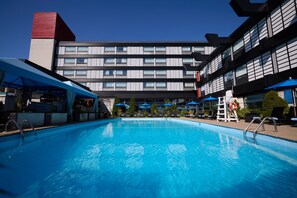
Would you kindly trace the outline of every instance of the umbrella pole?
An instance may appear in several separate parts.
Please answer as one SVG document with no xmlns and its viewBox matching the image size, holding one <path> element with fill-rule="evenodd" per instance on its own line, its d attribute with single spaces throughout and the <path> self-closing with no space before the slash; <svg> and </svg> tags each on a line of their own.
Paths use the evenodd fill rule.
<svg viewBox="0 0 297 198">
<path fill-rule="evenodd" d="M 296 106 L 295 93 L 295 89 L 292 89 L 293 103 L 294 116 L 296 117 Z"/>
</svg>

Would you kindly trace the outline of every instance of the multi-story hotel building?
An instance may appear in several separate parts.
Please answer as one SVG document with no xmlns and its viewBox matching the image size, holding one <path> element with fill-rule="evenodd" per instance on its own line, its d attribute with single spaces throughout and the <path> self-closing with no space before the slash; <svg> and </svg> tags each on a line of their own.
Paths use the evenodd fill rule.
<svg viewBox="0 0 297 198">
<path fill-rule="evenodd" d="M 267 87 L 290 77 L 297 78 L 297 37 L 296 0 L 269 0 L 265 3 L 251 3 L 247 0 L 232 0 L 230 4 L 238 15 L 249 18 L 228 37 L 219 37 L 213 34 L 206 34 L 207 42 L 77 42 L 74 35 L 57 13 L 35 13 L 34 18 L 30 54 L 30 60 L 89 87 L 101 97 L 110 99 L 117 97 L 126 100 L 133 98 L 142 102 L 152 100 L 153 102 L 162 101 L 167 98 L 178 101 L 189 100 L 197 97 L 201 99 L 210 95 L 215 96 L 223 96 L 227 90 L 233 90 L 233 95 L 244 99 L 246 104 L 260 104 Z M 284 98 L 290 102 L 292 95 L 288 92 L 284 92 Z"/>
<path fill-rule="evenodd" d="M 239 16 L 248 16 L 249 18 L 237 29 L 228 37 L 219 37 L 213 34 L 206 34 L 207 40 L 212 44 L 218 47 L 208 56 L 202 55 L 195 53 L 193 55 L 197 60 L 204 61 L 195 69 L 198 71 L 197 84 L 198 97 L 203 98 L 210 95 L 215 96 L 223 96 L 226 90 L 233 90 L 233 95 L 244 98 L 246 104 L 260 104 L 263 99 L 263 94 L 268 91 L 264 89 L 273 84 L 286 80 L 290 77 L 297 78 L 297 18 L 296 16 L 297 0 L 270 0 L 265 3 L 250 3 L 249 1 L 237 0 L 232 0 L 230 4 Z M 289 91 L 284 93 L 284 98 L 291 103 L 293 94 Z"/>
<path fill-rule="evenodd" d="M 179 102 L 196 98 L 196 71 L 185 71 L 184 64 L 194 66 L 200 65 L 201 61 L 195 61 L 191 55 L 192 52 L 198 52 L 204 54 L 209 54 L 213 51 L 213 47 L 207 42 L 83 42 L 75 41 L 75 36 L 63 21 L 57 13 L 35 13 L 34 18 L 30 54 L 30 61 L 34 62 L 89 87 L 92 91 L 97 93 L 102 98 L 107 98 L 111 99 L 117 97 L 128 102 L 130 98 L 134 98 L 140 102 L 156 102 L 164 103 L 164 99 L 170 99 Z"/>
</svg>

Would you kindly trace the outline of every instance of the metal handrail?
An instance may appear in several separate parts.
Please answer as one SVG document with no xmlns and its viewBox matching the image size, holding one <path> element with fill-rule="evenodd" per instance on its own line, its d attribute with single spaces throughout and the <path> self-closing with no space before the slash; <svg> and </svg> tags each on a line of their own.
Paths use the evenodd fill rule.
<svg viewBox="0 0 297 198">
<path fill-rule="evenodd" d="M 7 132 L 7 128 L 9 123 L 11 122 L 15 124 L 15 125 L 21 134 L 23 138 L 24 136 L 23 131 L 20 127 L 15 120 L 11 119 L 10 119 L 6 122 L 5 127 L 5 132 Z"/>
<path fill-rule="evenodd" d="M 258 130 L 262 125 L 262 129 L 265 130 L 264 123 L 267 120 L 272 120 L 274 123 L 275 132 L 278 132 L 276 122 L 277 118 L 273 117 L 265 117 L 262 121 L 260 117 L 253 117 L 252 121 L 249 124 L 246 128 L 245 127 L 244 134 L 245 138 L 248 130 L 248 129 L 255 120 L 257 120 L 261 121 L 260 123 L 253 132 L 253 137 L 254 141 L 258 132 Z"/>
<path fill-rule="evenodd" d="M 261 121 L 261 118 L 259 117 L 253 117 L 252 121 L 250 122 L 248 126 L 244 129 L 244 134 L 245 136 L 247 132 L 252 123 L 253 123 L 257 120 Z M 262 125 L 263 130 L 265 130 L 264 125 Z"/>
<path fill-rule="evenodd" d="M 22 120 L 20 124 L 20 129 L 23 130 L 22 127 L 23 127 L 23 123 L 27 122 L 28 123 L 29 123 L 32 129 L 33 132 L 34 130 L 35 136 L 37 134 L 34 128 L 34 127 L 30 121 L 26 120 Z"/>
</svg>

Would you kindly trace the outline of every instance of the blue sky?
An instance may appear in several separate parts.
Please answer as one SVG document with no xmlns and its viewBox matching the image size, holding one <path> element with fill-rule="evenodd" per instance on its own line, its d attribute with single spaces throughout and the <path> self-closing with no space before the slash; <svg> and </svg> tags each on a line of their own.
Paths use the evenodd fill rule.
<svg viewBox="0 0 297 198">
<path fill-rule="evenodd" d="M 76 41 L 205 41 L 204 37 L 205 33 L 217 33 L 221 36 L 227 36 L 235 30 L 245 19 L 237 16 L 230 6 L 228 0 L 6 0 L 1 2 L 0 11 L 0 57 L 28 58 L 33 17 L 33 12 L 58 12 L 76 36 Z"/>
</svg>

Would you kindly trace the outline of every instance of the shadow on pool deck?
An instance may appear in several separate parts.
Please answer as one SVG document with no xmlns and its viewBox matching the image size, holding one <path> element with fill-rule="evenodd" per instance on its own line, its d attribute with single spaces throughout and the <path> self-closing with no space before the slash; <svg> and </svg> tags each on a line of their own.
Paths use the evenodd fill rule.
<svg viewBox="0 0 297 198">
<path fill-rule="evenodd" d="M 289 125 L 279 125 L 277 126 L 278 132 L 274 132 L 274 125 L 272 124 L 265 124 L 265 131 L 264 131 L 260 128 L 258 132 L 260 134 L 262 134 L 274 137 L 292 141 L 297 141 L 297 127 L 293 127 Z M 215 125 L 228 127 L 243 130 L 247 127 L 249 123 L 242 120 L 237 123 L 238 122 L 219 122 L 216 120 L 203 119 L 193 118 L 179 118 L 182 120 L 188 120 L 198 122 L 206 123 Z M 255 123 L 250 126 L 249 131 L 253 131 L 259 124 Z"/>
</svg>

